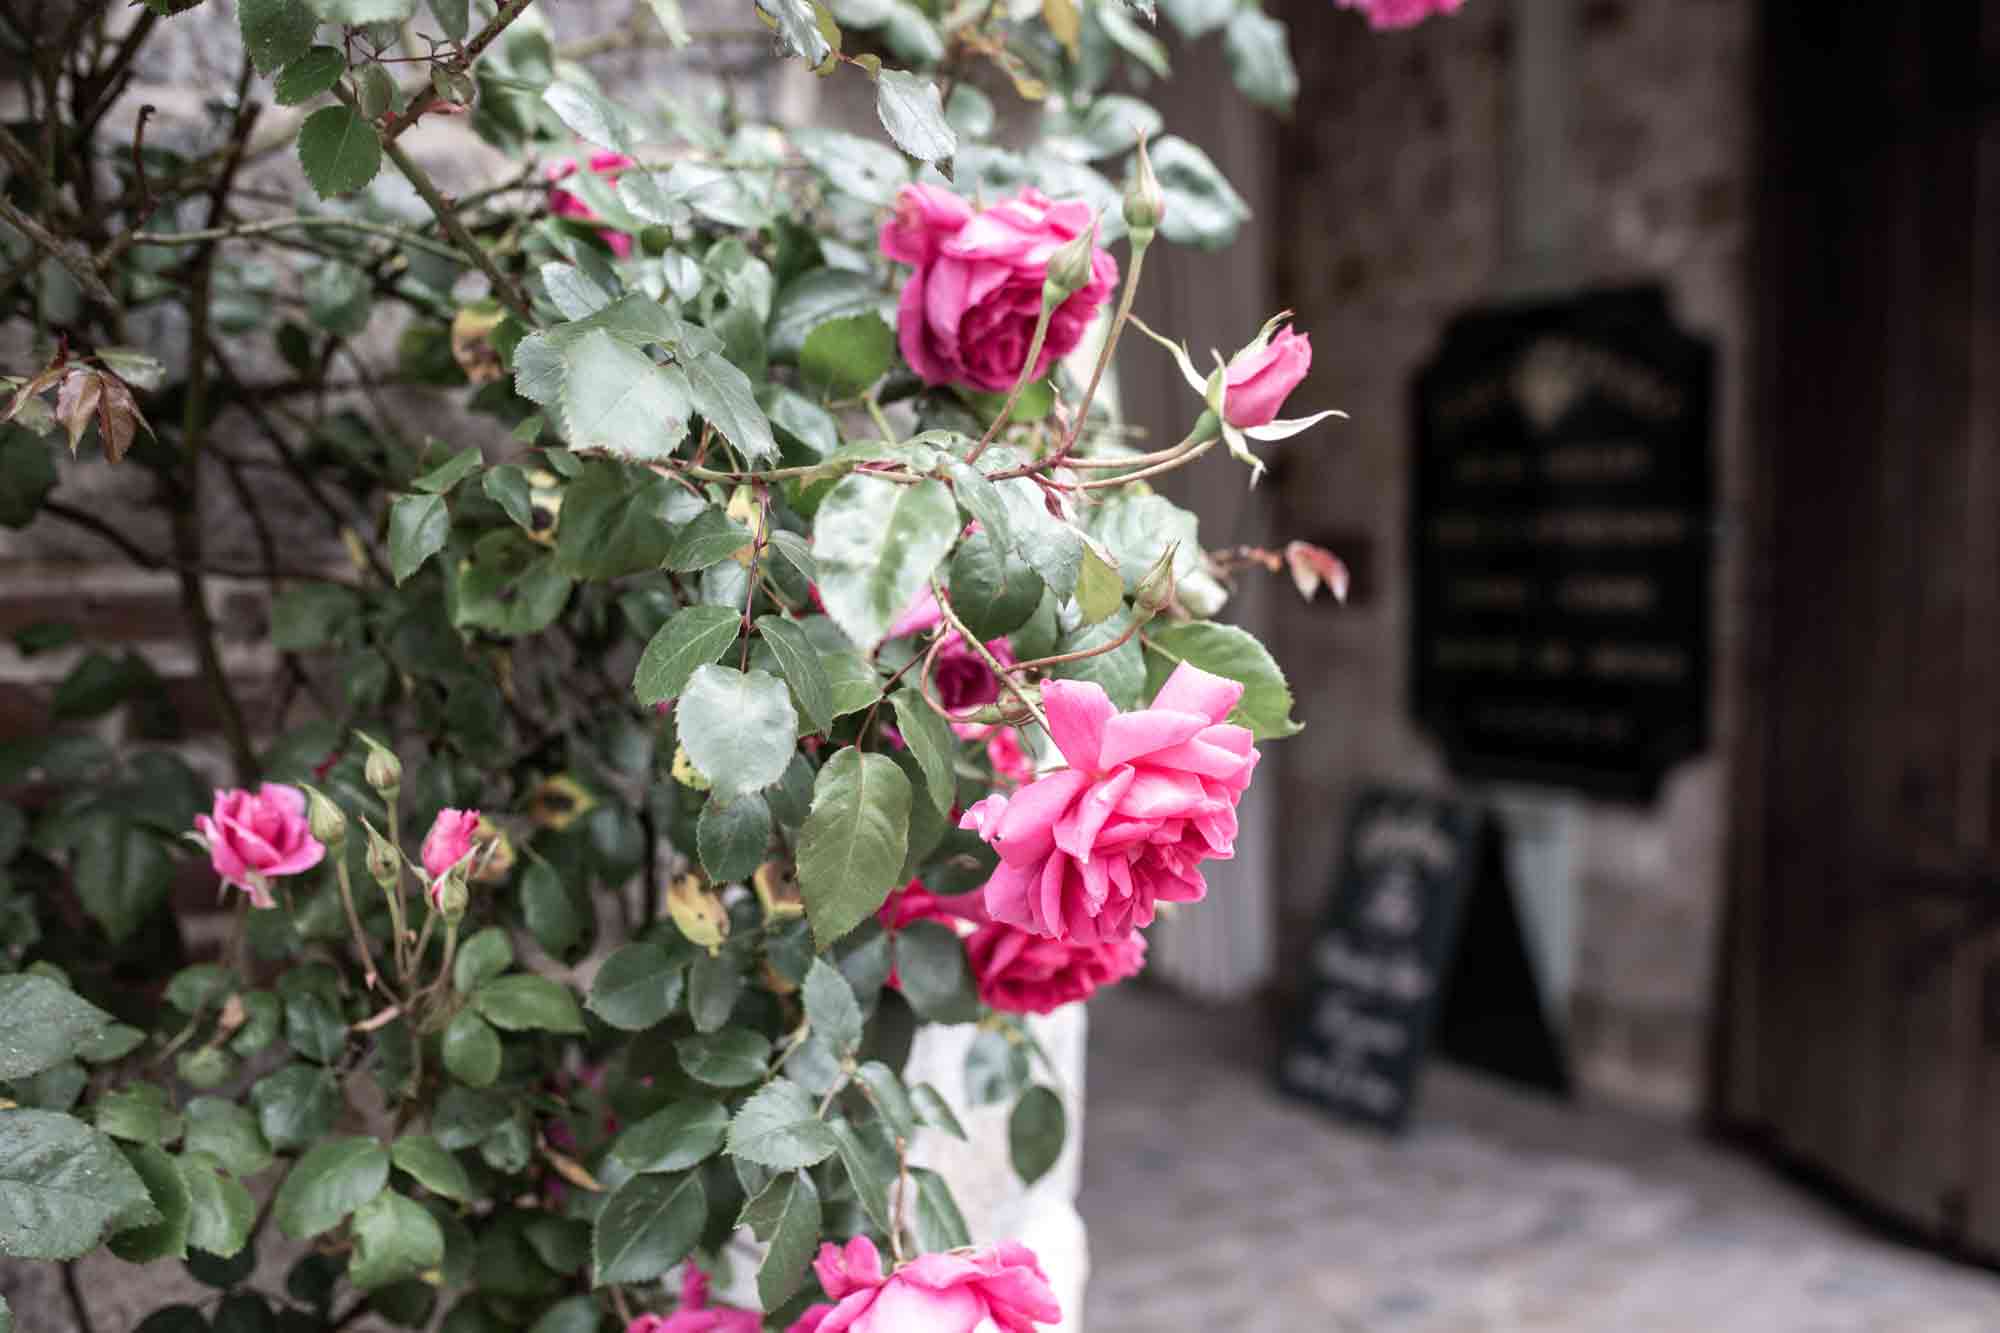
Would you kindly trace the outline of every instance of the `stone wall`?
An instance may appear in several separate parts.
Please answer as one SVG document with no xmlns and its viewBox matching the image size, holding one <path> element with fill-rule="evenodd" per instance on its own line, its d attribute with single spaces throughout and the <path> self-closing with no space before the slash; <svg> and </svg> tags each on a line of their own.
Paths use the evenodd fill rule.
<svg viewBox="0 0 2000 1333">
<path fill-rule="evenodd" d="M 1649 809 L 1524 790 L 1492 791 L 1531 839 L 1524 850 L 1543 866 L 1540 933 L 1585 1092 L 1686 1115 L 1700 1102 L 1723 879 L 1745 608 L 1747 306 L 1744 279 L 1750 192 L 1752 6 L 1731 0 L 1476 0 L 1454 19 L 1376 36 L 1315 0 L 1290 5 L 1305 93 L 1283 151 L 1278 287 L 1313 337 L 1317 361 L 1307 400 L 1350 410 L 1353 422 L 1321 431 L 1285 455 L 1274 529 L 1361 557 L 1368 577 L 1356 605 L 1281 615 L 1275 647 L 1294 675 L 1309 732 L 1276 752 L 1287 804 L 1288 872 L 1280 893 L 1291 976 L 1328 886 L 1348 800 L 1373 779 L 1439 786 L 1449 781 L 1438 748 L 1411 723 L 1407 693 L 1409 386 L 1452 314 L 1520 285 L 1508 253 L 1510 173 L 1526 170 L 1508 135 L 1519 114 L 1511 65 L 1522 4 L 1570 6 L 1570 132 L 1557 148 L 1560 188 L 1526 208 L 1562 210 L 1562 277 L 1574 285 L 1662 282 L 1681 323 L 1718 344 L 1715 711 L 1709 753 L 1675 770 Z"/>
</svg>

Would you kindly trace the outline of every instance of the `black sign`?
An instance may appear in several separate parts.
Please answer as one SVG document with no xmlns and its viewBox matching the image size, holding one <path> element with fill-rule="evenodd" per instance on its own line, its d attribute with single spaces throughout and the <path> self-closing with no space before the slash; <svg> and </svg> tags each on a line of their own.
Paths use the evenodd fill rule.
<svg viewBox="0 0 2000 1333">
<path fill-rule="evenodd" d="M 1455 770 L 1469 775 L 1553 783 L 1622 798 L 1651 799 L 1666 769 L 1707 745 L 1712 517 L 1710 446 L 1712 351 L 1673 325 L 1661 291 L 1648 289 L 1466 314 L 1455 321 L 1415 391 L 1416 449 L 1411 524 L 1413 587 L 1412 693 L 1415 716 L 1440 739 Z"/>
<path fill-rule="evenodd" d="M 1358 797 L 1349 820 L 1341 870 L 1327 919 L 1313 943 L 1308 1001 L 1281 1061 L 1278 1078 L 1283 1088 L 1360 1120 L 1390 1129 L 1400 1126 L 1410 1109 L 1458 934 L 1462 906 L 1481 859 L 1483 819 L 1475 807 L 1419 793 L 1375 788 Z"/>
</svg>

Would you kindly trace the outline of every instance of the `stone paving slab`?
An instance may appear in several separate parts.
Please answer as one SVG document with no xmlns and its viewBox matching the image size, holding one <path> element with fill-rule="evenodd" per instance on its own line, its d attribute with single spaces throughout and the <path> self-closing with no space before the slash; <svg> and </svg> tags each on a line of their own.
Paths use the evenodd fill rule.
<svg viewBox="0 0 2000 1333">
<path fill-rule="evenodd" d="M 1671 1125 L 1556 1103 L 1444 1065 L 1430 1068 L 1413 1129 L 1399 1140 L 1344 1125 L 1314 1107 L 1283 1098 L 1270 1085 L 1268 1025 L 1256 1013 L 1202 1009 L 1158 991 L 1129 986 L 1093 1001 L 1082 1210 L 1088 1224 L 1093 1270 L 1085 1323 L 1095 1333 L 2000 1333 L 2000 1277 L 1877 1238 L 1747 1159 Z"/>
</svg>

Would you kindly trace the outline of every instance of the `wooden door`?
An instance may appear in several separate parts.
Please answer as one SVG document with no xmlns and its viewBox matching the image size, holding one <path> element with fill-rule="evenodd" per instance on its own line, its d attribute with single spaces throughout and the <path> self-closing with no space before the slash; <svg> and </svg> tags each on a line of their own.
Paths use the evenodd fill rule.
<svg viewBox="0 0 2000 1333">
<path fill-rule="evenodd" d="M 1758 563 L 1736 882 L 1723 999 L 1719 1110 L 1728 1122 L 1757 1131 L 1774 1150 L 1945 1246 L 2000 1258 L 2000 660 L 2000 180 L 2000 0 L 1939 0 L 1887 5 L 1867 0 L 1766 0 L 1761 101 L 1765 193 L 1752 282 L 1760 303 Z"/>
</svg>

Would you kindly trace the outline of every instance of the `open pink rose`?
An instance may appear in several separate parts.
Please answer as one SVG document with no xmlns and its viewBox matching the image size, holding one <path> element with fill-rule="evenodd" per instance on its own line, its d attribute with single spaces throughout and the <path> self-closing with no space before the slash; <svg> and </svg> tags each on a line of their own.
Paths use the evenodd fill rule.
<svg viewBox="0 0 2000 1333">
<path fill-rule="evenodd" d="M 1280 330 L 1264 347 L 1245 352 L 1232 361 L 1225 372 L 1224 417 L 1232 425 L 1243 430 L 1272 423 L 1290 393 L 1308 376 L 1312 358 L 1309 337 L 1289 329 Z"/>
<path fill-rule="evenodd" d="M 256 790 L 226 789 L 215 792 L 211 814 L 195 816 L 195 826 L 207 845 L 213 867 L 224 882 L 249 894 L 254 908 L 274 908 L 269 880 L 305 872 L 321 862 L 325 848 L 310 832 L 305 795 L 294 787 L 265 783 Z"/>
<path fill-rule="evenodd" d="M 818 1333 L 828 1315 L 832 1313 L 835 1307 L 824 1302 L 809 1307 L 786 1329 L 784 1333 Z"/>
<path fill-rule="evenodd" d="M 1199 861 L 1232 856 L 1237 826 L 1235 806 L 1259 759 L 1249 730 L 1223 721 L 1242 693 L 1242 686 L 1183 663 L 1172 673 L 1150 708 L 1120 714 L 1097 684 L 1059 680 L 1044 682 L 1041 696 L 1055 743 L 1070 765 L 1037 779 L 1011 796 L 991 795 L 967 810 L 960 825 L 975 830 L 999 852 L 1002 861 L 985 886 L 985 903 L 991 918 L 1061 940 L 1088 943 L 1121 937 L 1153 922 L 1157 901 L 1198 901 L 1206 891 Z"/>
<path fill-rule="evenodd" d="M 480 811 L 446 808 L 439 811 L 421 845 L 420 858 L 434 898 L 437 885 L 448 871 L 471 853 L 481 818 Z"/>
<path fill-rule="evenodd" d="M 880 229 L 881 253 L 916 269 L 902 290 L 898 316 L 899 344 L 906 362 L 929 384 L 955 383 L 990 393 L 1009 392 L 1019 377 L 1040 315 L 1046 271 L 1054 251 L 1092 227 L 1093 213 L 1083 201 L 1053 202 L 1034 188 L 976 213 L 966 200 L 940 187 L 917 184 L 903 187 L 893 215 Z M 1118 281 L 1117 265 L 1108 252 L 1093 249 L 1090 281 L 1067 298 L 1054 312 L 1030 378 L 1040 378 L 1058 358 L 1071 351 Z"/>
<path fill-rule="evenodd" d="M 580 168 L 574 159 L 565 158 L 551 162 L 546 171 L 546 178 L 552 183 L 547 196 L 547 205 L 552 215 L 584 221 L 594 221 L 599 217 L 588 204 L 571 192 L 556 187 L 552 184 L 574 174 Z M 635 165 L 635 160 L 624 154 L 613 152 L 598 152 L 588 159 L 588 169 L 614 183 L 620 172 Z M 598 233 L 615 255 L 622 259 L 630 255 L 633 246 L 632 237 L 621 232 L 606 228 Z"/>
<path fill-rule="evenodd" d="M 885 1275 L 876 1248 L 866 1236 L 856 1236 L 843 1247 L 823 1243 L 814 1266 L 825 1292 L 837 1303 L 812 1326 L 813 1333 L 1033 1333 L 1038 1325 L 1060 1320 L 1061 1310 L 1033 1252 L 1018 1243 L 1006 1242 L 978 1249 L 926 1254 Z"/>
<path fill-rule="evenodd" d="M 1339 7 L 1359 10 L 1367 16 L 1372 27 L 1379 29 L 1403 28 L 1413 26 L 1434 15 L 1456 14 L 1465 0 L 1336 0 Z"/>
<path fill-rule="evenodd" d="M 976 929 L 966 940 L 967 959 L 975 978 L 982 1003 L 1004 1012 L 1047 1014 L 1065 1005 L 1086 1000 L 1099 988 L 1137 975 L 1144 963 L 1147 943 L 1139 932 L 1086 944 L 1034 934 L 1007 923 L 993 922 Z"/>
<path fill-rule="evenodd" d="M 1000 683 L 989 666 L 955 629 L 946 634 L 929 676 L 937 701 L 951 713 L 967 712 L 995 701 L 1000 695 Z M 905 637 L 932 629 L 944 621 L 933 592 L 926 587 L 889 628 L 888 638 Z M 1005 638 L 989 641 L 985 648 L 1003 665 L 1011 664 L 1014 659 Z"/>
</svg>

